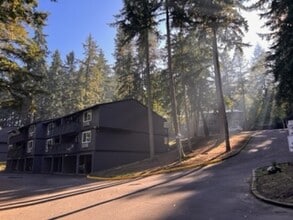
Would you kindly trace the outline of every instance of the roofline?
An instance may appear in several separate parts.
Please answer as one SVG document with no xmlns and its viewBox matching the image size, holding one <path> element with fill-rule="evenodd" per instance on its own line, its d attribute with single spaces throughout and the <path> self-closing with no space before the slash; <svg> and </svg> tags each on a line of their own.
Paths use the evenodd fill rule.
<svg viewBox="0 0 293 220">
<path fill-rule="evenodd" d="M 147 108 L 147 106 L 143 104 L 139 101 L 133 98 L 127 98 L 129 99 L 124 99 L 115 101 L 102 103 L 96 104 L 78 111 L 65 115 L 60 117 L 49 119 L 37 121 L 29 124 L 27 124 L 21 127 L 24 127 L 40 123 L 46 124 L 44 123 L 49 123 L 51 122 L 62 118 L 71 116 L 88 110 L 99 107 L 103 106 L 108 105 L 114 104 L 122 102 L 132 101 L 136 102 L 145 108 Z M 157 113 L 152 110 L 152 113 L 165 120 L 166 120 L 165 118 L 161 116 Z"/>
</svg>

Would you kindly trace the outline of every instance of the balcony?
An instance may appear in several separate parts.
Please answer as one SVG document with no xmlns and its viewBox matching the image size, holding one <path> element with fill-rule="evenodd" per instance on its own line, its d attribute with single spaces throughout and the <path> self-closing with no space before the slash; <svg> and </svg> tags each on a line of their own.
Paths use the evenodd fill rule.
<svg viewBox="0 0 293 220">
<path fill-rule="evenodd" d="M 11 144 L 21 142 L 25 142 L 27 140 L 27 136 L 25 134 L 21 133 L 19 134 L 13 135 L 9 137 L 9 143 Z"/>
<path fill-rule="evenodd" d="M 46 135 L 47 137 L 51 137 L 60 135 L 60 127 L 54 127 L 53 129 L 49 130 L 47 130 Z"/>
<path fill-rule="evenodd" d="M 7 157 L 8 158 L 19 158 L 24 156 L 25 154 L 25 150 L 24 146 L 13 146 L 8 150 Z"/>
<path fill-rule="evenodd" d="M 76 143 L 65 143 L 61 144 L 57 144 L 49 146 L 45 151 L 46 154 L 61 154 L 74 153 L 78 151 L 78 144 Z"/>
<path fill-rule="evenodd" d="M 69 135 L 78 133 L 80 129 L 80 127 L 79 123 L 75 122 L 70 122 L 72 123 L 68 123 L 62 124 L 62 126 L 60 128 L 60 134 L 63 135 Z"/>
</svg>

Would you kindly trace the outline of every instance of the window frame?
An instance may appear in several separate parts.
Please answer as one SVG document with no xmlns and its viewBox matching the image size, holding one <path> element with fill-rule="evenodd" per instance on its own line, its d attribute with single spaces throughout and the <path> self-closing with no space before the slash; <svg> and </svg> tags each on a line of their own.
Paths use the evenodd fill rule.
<svg viewBox="0 0 293 220">
<path fill-rule="evenodd" d="M 30 125 L 28 129 L 28 133 L 29 137 L 33 137 L 35 133 L 36 127 L 35 125 Z"/>
<path fill-rule="evenodd" d="M 46 152 L 50 151 L 49 150 L 49 147 L 53 146 L 54 142 L 53 138 L 50 138 L 46 140 L 45 151 Z"/>
<path fill-rule="evenodd" d="M 32 153 L 34 146 L 34 140 L 30 140 L 27 142 L 27 146 L 26 151 L 28 153 Z"/>
<path fill-rule="evenodd" d="M 92 111 L 90 110 L 86 110 L 88 111 L 83 112 L 83 122 L 88 122 L 92 121 Z"/>
<path fill-rule="evenodd" d="M 82 136 L 81 140 L 82 144 L 86 144 L 91 143 L 92 137 L 92 131 L 90 130 L 86 131 L 84 131 L 82 132 Z"/>
<path fill-rule="evenodd" d="M 53 132 L 55 127 L 55 123 L 54 122 L 50 122 L 47 126 L 47 136 L 51 135 Z"/>
</svg>

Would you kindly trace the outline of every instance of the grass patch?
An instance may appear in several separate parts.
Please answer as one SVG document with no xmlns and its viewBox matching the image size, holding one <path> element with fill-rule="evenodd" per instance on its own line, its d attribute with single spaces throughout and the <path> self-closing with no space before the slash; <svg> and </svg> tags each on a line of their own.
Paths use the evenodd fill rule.
<svg viewBox="0 0 293 220">
<path fill-rule="evenodd" d="M 277 165 L 281 168 L 281 172 L 279 172 L 272 174 L 268 174 L 267 167 L 259 168 L 255 171 L 256 183 L 255 181 L 257 192 L 266 198 L 274 200 L 281 202 L 292 203 L 293 205 L 293 163 L 282 163 Z"/>
</svg>

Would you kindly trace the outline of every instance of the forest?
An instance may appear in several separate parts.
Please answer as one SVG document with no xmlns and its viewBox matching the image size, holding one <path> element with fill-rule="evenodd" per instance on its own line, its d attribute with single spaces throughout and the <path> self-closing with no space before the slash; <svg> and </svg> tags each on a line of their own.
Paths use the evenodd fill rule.
<svg viewBox="0 0 293 220">
<path fill-rule="evenodd" d="M 37 10 L 38 0 L 2 0 L 0 11 L 0 127 L 19 126 L 37 121 L 60 117 L 96 104 L 131 98 L 138 100 L 147 106 L 151 118 L 151 110 L 163 116 L 170 122 L 173 133 L 178 135 L 182 133 L 189 137 L 198 135 L 200 120 L 204 121 L 205 113 L 217 111 L 224 136 L 229 136 L 226 112 L 241 111 L 244 116 L 243 130 L 255 129 L 278 128 L 285 126 L 286 119 L 293 116 L 293 40 L 292 36 L 293 2 L 289 0 L 259 0 L 249 6 L 245 0 L 146 0 L 139 1 L 124 0 L 120 13 L 114 16 L 112 26 L 117 29 L 115 44 L 115 64 L 111 67 L 105 58 L 104 52 L 90 33 L 83 44 L 83 58 L 77 59 L 73 50 L 62 59 L 59 51 L 49 51 L 43 30 L 48 14 Z M 272 42 L 270 48 L 266 50 L 257 45 L 254 49 L 253 57 L 247 59 L 242 48 L 249 46 L 243 41 L 243 37 L 248 28 L 247 22 L 240 12 L 242 10 L 257 10 L 261 10 L 260 18 L 265 19 L 270 32 L 262 36 Z M 205 125 L 204 134 L 210 135 Z"/>
</svg>

